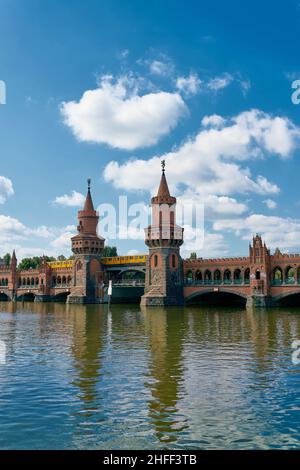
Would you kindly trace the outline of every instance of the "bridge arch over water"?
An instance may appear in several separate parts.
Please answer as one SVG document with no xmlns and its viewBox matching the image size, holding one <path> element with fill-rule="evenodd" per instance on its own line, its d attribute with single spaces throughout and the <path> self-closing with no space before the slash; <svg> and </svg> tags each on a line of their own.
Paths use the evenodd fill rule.
<svg viewBox="0 0 300 470">
<path fill-rule="evenodd" d="M 0 301 L 9 301 L 11 300 L 10 296 L 6 293 L 5 292 L 1 292 L 0 295 Z"/>
<path fill-rule="evenodd" d="M 17 300 L 20 301 L 34 301 L 35 299 L 35 295 L 36 297 L 35 293 L 31 292 L 26 292 L 24 293 L 23 293 L 17 297 Z"/>
<path fill-rule="evenodd" d="M 247 297 L 244 293 L 232 290 L 224 289 L 219 288 L 217 291 L 210 289 L 197 291 L 184 298 L 187 305 L 195 304 L 210 305 L 221 305 L 246 306 Z"/>
<path fill-rule="evenodd" d="M 275 305 L 280 306 L 296 306 L 300 307 L 300 287 L 299 289 L 283 293 L 273 298 Z"/>
</svg>

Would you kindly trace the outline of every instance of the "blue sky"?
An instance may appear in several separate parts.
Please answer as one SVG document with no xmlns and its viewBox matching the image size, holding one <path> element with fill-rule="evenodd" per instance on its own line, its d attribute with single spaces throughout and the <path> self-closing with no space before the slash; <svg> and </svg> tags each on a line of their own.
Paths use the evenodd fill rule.
<svg viewBox="0 0 300 470">
<path fill-rule="evenodd" d="M 103 203 L 117 204 L 119 195 L 128 195 L 129 204 L 142 201 L 147 204 L 159 181 L 161 157 L 166 159 L 168 181 L 179 201 L 203 203 L 205 207 L 205 239 L 203 248 L 186 242 L 184 255 L 195 248 L 200 256 L 246 255 L 249 237 L 258 230 L 273 250 L 277 245 L 290 252 L 300 250 L 300 198 L 299 183 L 300 107 L 291 102 L 291 82 L 300 78 L 299 45 L 300 6 L 298 1 L 259 2 L 253 1 L 247 5 L 237 1 L 217 2 L 153 0 L 149 2 L 123 0 L 99 1 L 0 0 L 0 80 L 5 81 L 7 89 L 6 105 L 0 105 L 0 255 L 16 247 L 18 257 L 34 254 L 70 254 L 68 241 L 76 225 L 76 214 L 86 190 L 86 178 L 91 177 L 95 205 Z M 143 240 L 108 240 L 123 254 L 137 250 L 145 253 Z"/>
</svg>

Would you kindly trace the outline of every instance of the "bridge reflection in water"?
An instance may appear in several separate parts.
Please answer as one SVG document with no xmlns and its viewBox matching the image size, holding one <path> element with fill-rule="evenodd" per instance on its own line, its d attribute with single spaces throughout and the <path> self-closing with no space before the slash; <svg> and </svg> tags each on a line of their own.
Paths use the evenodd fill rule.
<svg viewBox="0 0 300 470">
<path fill-rule="evenodd" d="M 0 368 L 0 397 L 1 425 L 0 448 L 120 448 L 124 449 L 143 448 L 269 448 L 273 447 L 294 448 L 300 445 L 299 387 L 300 369 L 291 362 L 291 342 L 300 337 L 300 311 L 296 309 L 282 309 L 262 311 L 235 308 L 195 307 L 141 310 L 136 306 L 112 305 L 110 312 L 107 305 L 92 305 L 38 304 L 26 303 L 0 303 L 0 339 L 6 342 L 9 367 Z"/>
</svg>

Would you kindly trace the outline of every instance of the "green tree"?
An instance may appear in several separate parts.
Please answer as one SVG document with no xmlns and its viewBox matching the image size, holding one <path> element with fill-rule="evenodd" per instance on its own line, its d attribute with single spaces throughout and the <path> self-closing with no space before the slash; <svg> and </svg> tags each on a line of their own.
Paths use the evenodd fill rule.
<svg viewBox="0 0 300 470">
<path fill-rule="evenodd" d="M 18 266 L 18 269 L 25 270 L 32 269 L 36 269 L 40 267 L 41 263 L 42 257 L 38 257 L 37 256 L 33 257 L 30 257 L 22 259 Z M 45 256 L 44 258 L 46 262 L 55 261 L 56 259 L 55 257 L 51 256 Z"/>
<path fill-rule="evenodd" d="M 191 252 L 190 257 L 190 259 L 197 259 L 197 253 L 195 252 Z"/>
<path fill-rule="evenodd" d="M 10 266 L 11 261 L 11 257 L 10 253 L 6 253 L 3 257 L 4 262 L 6 266 Z"/>
<path fill-rule="evenodd" d="M 22 259 L 18 266 L 19 269 L 22 270 L 36 269 L 40 264 L 40 261 L 38 257 L 36 257 L 28 258 L 30 257 Z"/>
<path fill-rule="evenodd" d="M 115 246 L 111 247 L 112 246 L 105 246 L 102 252 L 102 257 L 111 257 L 118 256 L 117 249 Z"/>
<path fill-rule="evenodd" d="M 65 261 L 66 259 L 67 258 L 63 255 L 59 255 L 57 258 L 58 261 Z"/>
</svg>

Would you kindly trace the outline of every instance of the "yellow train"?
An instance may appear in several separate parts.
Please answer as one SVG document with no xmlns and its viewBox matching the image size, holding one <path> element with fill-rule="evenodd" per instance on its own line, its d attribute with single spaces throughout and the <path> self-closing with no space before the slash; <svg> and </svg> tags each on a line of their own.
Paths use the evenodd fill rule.
<svg viewBox="0 0 300 470">
<path fill-rule="evenodd" d="M 131 255 L 133 256 L 128 255 L 130 256 L 126 256 L 106 257 L 102 258 L 102 263 L 106 265 L 131 264 L 134 264 L 141 263 L 145 264 L 147 259 L 147 255 Z"/>
<path fill-rule="evenodd" d="M 147 255 L 129 255 L 127 256 L 105 257 L 101 259 L 102 263 L 106 265 L 132 264 L 139 264 L 137 263 L 145 264 L 147 259 Z M 72 268 L 73 266 L 74 261 L 72 260 L 67 260 L 63 261 L 56 261 L 48 262 L 48 265 L 53 269 L 61 269 Z"/>
<path fill-rule="evenodd" d="M 74 261 L 72 260 L 66 260 L 62 261 L 56 261 L 48 262 L 47 264 L 53 269 L 61 269 L 72 268 L 73 266 Z"/>
</svg>

